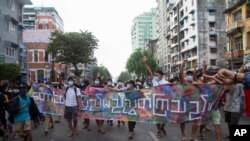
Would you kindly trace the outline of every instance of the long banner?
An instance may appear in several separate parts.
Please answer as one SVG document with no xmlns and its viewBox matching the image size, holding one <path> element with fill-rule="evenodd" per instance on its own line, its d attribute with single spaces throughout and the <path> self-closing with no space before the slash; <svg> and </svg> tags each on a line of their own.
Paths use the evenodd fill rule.
<svg viewBox="0 0 250 141">
<path fill-rule="evenodd" d="M 202 119 L 205 119 L 213 106 L 216 106 L 219 98 L 223 92 L 223 85 L 163 85 L 156 87 L 134 91 L 114 92 L 107 88 L 101 88 L 87 87 L 85 91 L 81 96 L 81 113 L 78 115 L 83 118 L 94 119 L 114 120 L 133 121 L 153 123 L 178 123 Z M 33 92 L 32 96 L 33 96 L 39 108 L 40 112 L 55 115 L 62 115 L 64 111 L 64 90 L 53 89 L 53 94 L 41 92 Z"/>
</svg>

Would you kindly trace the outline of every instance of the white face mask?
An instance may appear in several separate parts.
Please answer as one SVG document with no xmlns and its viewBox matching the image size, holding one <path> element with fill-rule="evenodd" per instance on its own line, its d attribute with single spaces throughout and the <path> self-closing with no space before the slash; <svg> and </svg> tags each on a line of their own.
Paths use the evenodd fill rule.
<svg viewBox="0 0 250 141">
<path fill-rule="evenodd" d="M 96 80 L 94 83 L 96 84 L 94 85 L 99 85 L 100 81 Z"/>
<path fill-rule="evenodd" d="M 107 85 L 112 85 L 112 83 L 110 82 L 108 82 Z"/>
<path fill-rule="evenodd" d="M 73 86 L 73 81 L 68 81 L 68 84 L 71 86 Z"/>
</svg>

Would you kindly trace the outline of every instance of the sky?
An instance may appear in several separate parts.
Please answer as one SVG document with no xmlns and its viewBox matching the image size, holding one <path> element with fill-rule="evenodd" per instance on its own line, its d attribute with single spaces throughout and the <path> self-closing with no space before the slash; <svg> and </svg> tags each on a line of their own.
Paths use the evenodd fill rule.
<svg viewBox="0 0 250 141">
<path fill-rule="evenodd" d="M 64 22 L 64 28 L 65 32 L 76 32 L 82 30 L 84 31 L 87 30 L 91 32 L 96 36 L 99 41 L 98 45 L 98 49 L 95 51 L 95 55 L 98 61 L 98 65 L 102 65 L 108 68 L 113 78 L 118 77 L 121 71 L 125 71 L 126 62 L 132 52 L 131 29 L 132 24 L 135 17 L 157 6 L 156 0 L 31 0 L 34 6 L 50 6 L 55 7 Z"/>
</svg>

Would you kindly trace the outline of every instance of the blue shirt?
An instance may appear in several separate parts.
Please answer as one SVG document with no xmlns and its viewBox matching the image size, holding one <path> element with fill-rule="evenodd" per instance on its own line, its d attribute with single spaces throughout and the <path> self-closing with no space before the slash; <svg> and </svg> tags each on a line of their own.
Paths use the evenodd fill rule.
<svg viewBox="0 0 250 141">
<path fill-rule="evenodd" d="M 15 120 L 15 122 L 22 122 L 28 120 L 30 120 L 29 107 L 31 102 L 30 101 L 30 97 L 28 96 L 26 96 L 26 99 L 25 99 L 20 96 L 18 96 L 19 100 L 20 112 L 19 110 L 18 114 L 16 114 L 14 118 Z"/>
</svg>

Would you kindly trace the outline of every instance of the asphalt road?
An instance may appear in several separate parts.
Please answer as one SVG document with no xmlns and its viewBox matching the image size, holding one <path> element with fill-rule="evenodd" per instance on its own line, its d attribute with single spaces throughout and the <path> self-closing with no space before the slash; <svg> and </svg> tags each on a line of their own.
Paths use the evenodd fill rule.
<svg viewBox="0 0 250 141">
<path fill-rule="evenodd" d="M 123 127 L 122 125 L 120 128 L 116 127 L 117 122 L 115 120 L 114 122 L 114 126 L 108 126 L 105 121 L 105 129 L 106 133 L 104 134 L 100 134 L 96 132 L 96 124 L 94 120 L 91 121 L 91 131 L 89 131 L 82 129 L 82 121 L 81 119 L 78 125 L 80 133 L 80 135 L 78 136 L 71 137 L 67 137 L 68 131 L 67 125 L 64 119 L 63 120 L 62 118 L 61 123 L 55 124 L 55 125 L 54 129 L 50 129 L 48 134 L 46 137 L 43 133 L 43 122 L 37 129 L 33 128 L 32 131 L 33 137 L 33 141 L 128 141 L 128 129 L 127 124 Z M 135 135 L 132 141 L 181 141 L 181 134 L 180 130 L 179 125 L 167 124 L 166 126 L 167 132 L 167 136 L 163 136 L 162 138 L 158 139 L 155 134 L 156 134 L 156 126 L 153 124 L 137 123 L 135 129 Z M 212 123 L 211 122 L 208 126 L 210 130 L 211 131 L 208 131 L 204 132 L 204 137 L 206 141 L 215 141 L 215 135 Z M 224 116 L 222 113 L 222 120 L 221 118 L 222 123 L 221 125 L 222 131 L 222 135 L 223 135 L 228 132 L 226 125 L 224 122 Z M 250 124 L 250 117 L 246 117 L 244 116 L 241 120 L 240 124 Z M 186 129 L 186 134 L 190 136 L 191 130 L 191 124 L 187 124 Z M 17 141 L 21 141 L 21 139 L 11 139 Z M 222 141 L 230 141 L 227 139 L 222 139 Z"/>
</svg>

